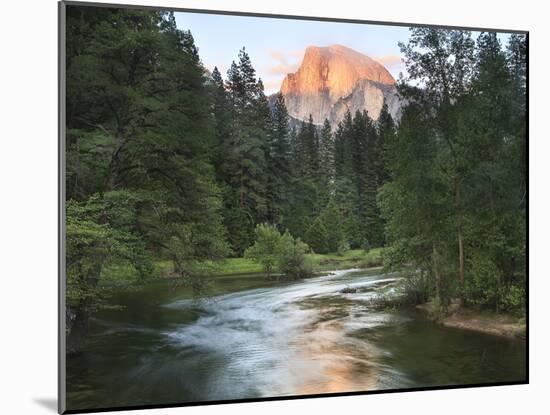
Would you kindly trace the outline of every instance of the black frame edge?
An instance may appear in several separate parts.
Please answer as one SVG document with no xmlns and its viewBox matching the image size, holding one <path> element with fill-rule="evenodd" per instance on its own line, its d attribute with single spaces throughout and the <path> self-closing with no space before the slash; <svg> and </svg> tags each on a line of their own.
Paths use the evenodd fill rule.
<svg viewBox="0 0 550 415">
<path fill-rule="evenodd" d="M 58 35 L 58 384 L 57 409 L 58 413 L 65 413 L 66 409 L 66 325 L 65 311 L 66 309 L 65 288 L 66 271 L 65 244 L 65 166 L 65 127 L 66 121 L 65 114 L 66 88 L 65 90 L 66 73 L 66 62 L 65 57 L 66 49 L 65 45 L 66 37 L 66 2 L 62 1 L 58 3 Z"/>
</svg>

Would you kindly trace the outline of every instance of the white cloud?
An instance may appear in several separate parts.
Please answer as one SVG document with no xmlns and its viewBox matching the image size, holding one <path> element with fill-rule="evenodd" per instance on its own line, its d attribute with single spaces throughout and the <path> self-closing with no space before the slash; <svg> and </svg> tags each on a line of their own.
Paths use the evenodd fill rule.
<svg viewBox="0 0 550 415">
<path fill-rule="evenodd" d="M 403 66 L 404 64 L 402 60 L 402 57 L 397 55 L 384 55 L 386 56 L 375 57 L 374 59 L 389 69 L 392 68 L 397 68 Z"/>
<path fill-rule="evenodd" d="M 268 53 L 273 62 L 272 64 L 267 67 L 265 73 L 269 75 L 276 76 L 280 76 L 284 77 L 289 73 L 295 72 L 298 68 L 301 62 L 303 55 L 304 51 L 292 51 L 288 52 L 284 51 L 269 49 Z"/>
<path fill-rule="evenodd" d="M 267 93 L 273 93 L 279 90 L 283 80 L 287 74 L 296 72 L 303 58 L 304 50 L 286 51 L 268 49 L 267 53 L 269 57 L 268 62 L 264 67 L 262 71 L 264 86 Z"/>
</svg>

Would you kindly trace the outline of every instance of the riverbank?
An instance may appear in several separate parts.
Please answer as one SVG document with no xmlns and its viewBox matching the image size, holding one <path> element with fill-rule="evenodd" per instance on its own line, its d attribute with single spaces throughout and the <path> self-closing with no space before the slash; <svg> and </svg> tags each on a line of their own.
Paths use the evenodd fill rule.
<svg viewBox="0 0 550 415">
<path fill-rule="evenodd" d="M 366 252 L 360 249 L 347 251 L 340 255 L 336 253 L 322 254 L 317 254 L 313 253 L 307 254 L 307 260 L 311 262 L 314 273 L 333 270 L 341 270 L 357 268 L 365 269 L 382 265 L 382 248 L 374 248 Z M 242 258 L 229 258 L 215 263 L 209 263 L 212 270 L 211 276 L 218 277 L 237 275 L 245 275 L 256 276 L 263 273 L 261 265 L 250 259 Z M 172 261 L 157 261 L 156 266 L 160 275 L 165 278 L 176 278 L 178 277 L 174 272 Z"/>
<path fill-rule="evenodd" d="M 505 313 L 497 314 L 493 312 L 476 310 L 467 308 L 459 308 L 457 304 L 451 305 L 448 314 L 443 316 L 437 313 L 431 303 L 427 303 L 416 306 L 416 308 L 426 312 L 433 320 L 446 327 L 450 327 L 485 333 L 502 337 L 526 339 L 526 326 L 525 319 Z"/>
</svg>

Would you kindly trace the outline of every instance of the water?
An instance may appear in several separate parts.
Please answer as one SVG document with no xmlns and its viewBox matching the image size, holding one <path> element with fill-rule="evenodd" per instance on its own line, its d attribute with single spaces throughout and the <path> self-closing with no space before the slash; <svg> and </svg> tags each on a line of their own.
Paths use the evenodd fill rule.
<svg viewBox="0 0 550 415">
<path fill-rule="evenodd" d="M 513 381 L 525 380 L 525 342 L 439 326 L 427 320 L 422 314 L 412 311 L 386 312 L 373 309 L 367 301 L 382 292 L 392 290 L 392 275 L 374 275 L 364 272 L 337 271 L 330 275 L 293 283 L 266 282 L 262 277 L 238 276 L 218 279 L 216 287 L 220 293 L 208 300 L 193 301 L 184 288 L 171 289 L 168 282 L 148 286 L 132 293 L 121 293 L 111 301 L 126 306 L 121 310 L 102 311 L 93 322 L 90 341 L 84 353 L 68 360 L 68 408 L 73 409 L 172 403 L 292 395 Z M 358 288 L 356 293 L 344 294 L 339 292 L 346 287 Z"/>
</svg>

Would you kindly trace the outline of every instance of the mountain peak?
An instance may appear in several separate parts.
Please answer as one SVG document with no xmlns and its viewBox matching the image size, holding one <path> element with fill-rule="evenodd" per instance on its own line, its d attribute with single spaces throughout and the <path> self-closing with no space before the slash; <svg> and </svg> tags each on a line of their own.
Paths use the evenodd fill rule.
<svg viewBox="0 0 550 415">
<path fill-rule="evenodd" d="M 328 89 L 332 97 L 342 97 L 348 94 L 359 79 L 366 79 L 388 85 L 395 85 L 395 80 L 385 67 L 368 56 L 342 45 L 335 44 L 327 46 L 307 46 L 300 68 L 293 74 L 288 74 L 282 84 L 281 91 L 284 94 L 289 92 L 310 93 Z"/>
<path fill-rule="evenodd" d="M 303 60 L 297 71 L 286 76 L 281 87 L 281 92 L 284 96 L 291 115 L 296 118 L 305 120 L 311 114 L 315 123 L 321 124 L 328 116 L 333 106 L 338 101 L 350 96 L 359 83 L 369 81 L 385 89 L 394 87 L 395 80 L 385 67 L 370 57 L 343 45 L 334 44 L 327 46 L 308 46 L 305 51 Z"/>
</svg>

